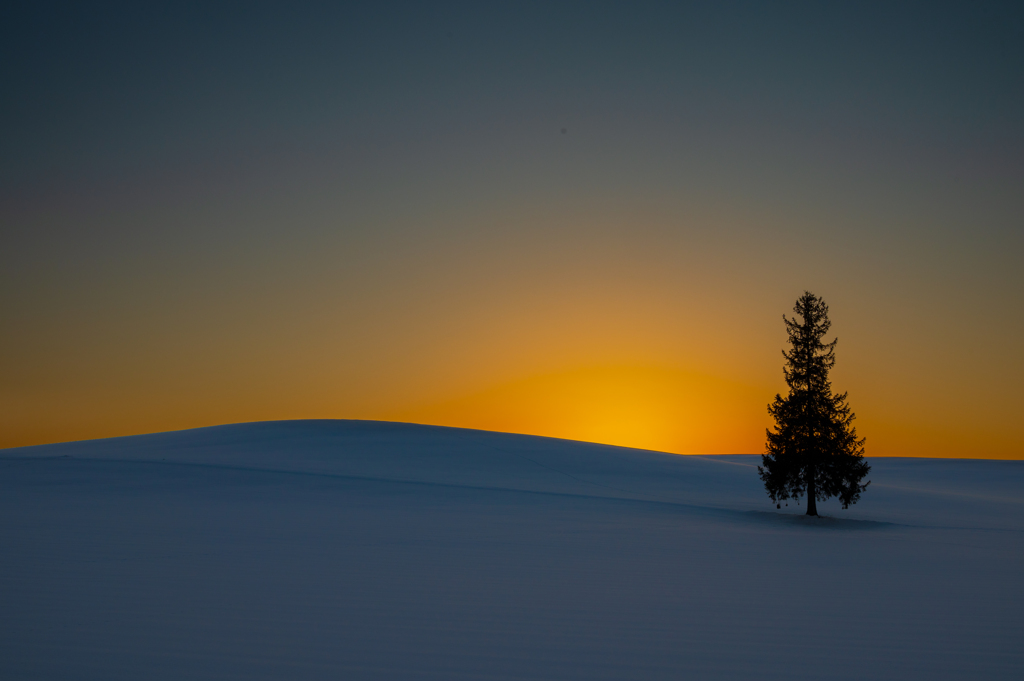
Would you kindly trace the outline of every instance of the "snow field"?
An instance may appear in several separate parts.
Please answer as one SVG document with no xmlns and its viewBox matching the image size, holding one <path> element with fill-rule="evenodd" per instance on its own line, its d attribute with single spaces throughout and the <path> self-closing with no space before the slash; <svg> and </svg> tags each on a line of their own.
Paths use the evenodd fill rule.
<svg viewBox="0 0 1024 681">
<path fill-rule="evenodd" d="M 0 678 L 9 679 L 775 679 L 1020 679 L 1024 674 L 1024 461 L 874 459 L 871 486 L 857 506 L 845 511 L 824 503 L 825 519 L 806 519 L 795 505 L 777 512 L 759 485 L 755 457 L 686 457 L 534 437 L 380 422 L 302 421 L 250 424 L 0 451 Z"/>
</svg>

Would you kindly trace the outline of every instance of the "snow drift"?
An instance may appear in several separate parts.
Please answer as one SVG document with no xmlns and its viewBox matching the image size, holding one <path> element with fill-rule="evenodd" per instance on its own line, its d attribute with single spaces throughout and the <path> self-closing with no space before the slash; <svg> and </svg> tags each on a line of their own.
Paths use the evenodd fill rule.
<svg viewBox="0 0 1024 681">
<path fill-rule="evenodd" d="M 7 679 L 321 679 L 864 679 L 1019 679 L 1024 670 L 1024 461 L 872 459 L 871 485 L 860 504 L 844 512 L 831 502 L 818 507 L 826 518 L 809 519 L 793 504 L 778 511 L 769 502 L 756 475 L 757 457 L 688 457 L 544 438 L 381 422 L 299 421 L 240 425 L 0 451 L 0 677 Z"/>
</svg>

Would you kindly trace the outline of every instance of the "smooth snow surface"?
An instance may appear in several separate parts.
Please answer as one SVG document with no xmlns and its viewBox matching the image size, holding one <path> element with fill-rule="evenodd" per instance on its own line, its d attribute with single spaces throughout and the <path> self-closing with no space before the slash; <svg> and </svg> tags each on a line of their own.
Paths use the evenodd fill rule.
<svg viewBox="0 0 1024 681">
<path fill-rule="evenodd" d="M 873 459 L 872 484 L 860 504 L 844 512 L 834 502 L 821 505 L 827 519 L 806 519 L 795 505 L 775 511 L 756 478 L 756 457 L 686 457 L 542 438 L 378 422 L 308 421 L 235 425 L 164 434 L 0 451 L 0 679 L 1023 679 L 1024 664 L 1024 461 Z"/>
</svg>

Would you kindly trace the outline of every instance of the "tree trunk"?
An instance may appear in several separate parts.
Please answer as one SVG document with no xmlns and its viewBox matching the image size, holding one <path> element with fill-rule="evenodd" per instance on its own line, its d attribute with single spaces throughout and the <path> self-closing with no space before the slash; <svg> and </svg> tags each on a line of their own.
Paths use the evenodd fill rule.
<svg viewBox="0 0 1024 681">
<path fill-rule="evenodd" d="M 809 467 L 807 474 L 807 490 L 808 502 L 806 515 L 811 516 L 817 516 L 816 503 L 816 492 L 814 478 L 814 472 L 813 467 Z"/>
</svg>

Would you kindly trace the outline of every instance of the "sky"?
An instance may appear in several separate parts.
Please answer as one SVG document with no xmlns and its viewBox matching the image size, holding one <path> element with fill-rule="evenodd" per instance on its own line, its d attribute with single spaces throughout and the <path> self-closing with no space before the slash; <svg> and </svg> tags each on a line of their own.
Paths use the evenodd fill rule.
<svg viewBox="0 0 1024 681">
<path fill-rule="evenodd" d="M 784 320 L 805 289 L 825 298 L 838 342 L 833 388 L 847 393 L 870 456 L 1024 458 L 1024 266 L 1024 5 L 1017 3 L 346 3 L 39 4 L 0 8 L 0 447 L 145 433 L 234 422 L 302 418 L 380 419 L 535 434 L 691 454 L 761 453 L 773 395 L 783 391 Z"/>
</svg>

